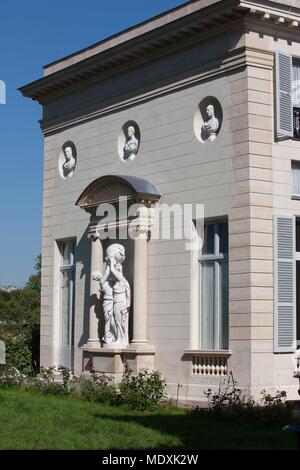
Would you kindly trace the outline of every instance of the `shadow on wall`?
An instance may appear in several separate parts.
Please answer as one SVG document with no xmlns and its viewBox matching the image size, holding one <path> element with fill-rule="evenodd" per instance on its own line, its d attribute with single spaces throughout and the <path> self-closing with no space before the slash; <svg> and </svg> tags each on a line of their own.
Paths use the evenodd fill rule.
<svg viewBox="0 0 300 470">
<path fill-rule="evenodd" d="M 88 237 L 88 225 L 77 245 L 76 250 L 76 259 L 77 265 L 81 265 L 80 279 L 85 278 L 84 283 L 84 291 L 82 325 L 82 334 L 78 343 L 78 347 L 82 347 L 87 342 L 89 335 L 89 310 L 91 305 L 96 305 L 97 310 L 100 303 L 96 298 L 90 299 L 90 261 L 91 255 L 90 253 L 91 249 L 90 245 L 90 241 Z"/>
</svg>

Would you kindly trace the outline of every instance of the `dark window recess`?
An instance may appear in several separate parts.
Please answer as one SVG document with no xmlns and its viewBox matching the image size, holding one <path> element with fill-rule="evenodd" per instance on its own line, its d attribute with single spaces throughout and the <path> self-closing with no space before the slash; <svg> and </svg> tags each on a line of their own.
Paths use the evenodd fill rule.
<svg viewBox="0 0 300 470">
<path fill-rule="evenodd" d="M 293 122 L 294 134 L 294 138 L 300 139 L 300 108 L 294 107 L 293 110 Z"/>
<path fill-rule="evenodd" d="M 214 234 L 215 228 L 215 224 L 205 224 L 204 227 L 204 241 L 202 250 L 202 254 L 207 255 L 209 255 L 214 254 L 215 250 L 215 246 L 214 242 L 215 242 Z"/>
</svg>

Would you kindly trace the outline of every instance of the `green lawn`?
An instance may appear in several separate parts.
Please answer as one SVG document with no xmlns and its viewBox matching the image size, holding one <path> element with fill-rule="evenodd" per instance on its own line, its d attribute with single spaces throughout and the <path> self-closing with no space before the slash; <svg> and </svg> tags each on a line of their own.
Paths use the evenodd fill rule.
<svg viewBox="0 0 300 470">
<path fill-rule="evenodd" d="M 218 418 L 202 415 L 192 415 L 182 409 L 162 410 L 158 412 L 138 413 L 119 407 L 112 407 L 83 401 L 75 397 L 44 396 L 37 392 L 25 391 L 13 389 L 0 389 L 0 449 L 70 449 L 74 450 L 91 449 L 198 449 L 296 449 L 295 436 L 283 432 L 281 424 L 267 424 L 244 420 L 240 418 Z"/>
</svg>

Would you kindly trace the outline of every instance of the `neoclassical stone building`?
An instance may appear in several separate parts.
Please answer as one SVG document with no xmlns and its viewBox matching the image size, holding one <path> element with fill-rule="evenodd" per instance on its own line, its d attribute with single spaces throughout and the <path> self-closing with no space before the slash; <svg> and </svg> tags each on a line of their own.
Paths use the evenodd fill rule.
<svg viewBox="0 0 300 470">
<path fill-rule="evenodd" d="M 241 388 L 257 396 L 262 388 L 287 390 L 289 397 L 296 397 L 297 383 L 293 376 L 296 365 L 293 359 L 300 337 L 300 8 L 297 0 L 194 0 L 45 67 L 43 78 L 21 88 L 23 95 L 39 102 L 43 107 L 41 126 L 45 141 L 42 274 L 41 365 L 65 364 L 79 374 L 92 360 L 96 368 L 120 375 L 126 361 L 134 370 L 144 367 L 159 369 L 167 381 L 170 394 L 176 395 L 179 383 L 181 399 L 204 399 L 203 390 L 217 387 L 230 370 Z M 193 207 L 190 217 L 182 219 L 182 226 L 190 226 L 194 238 L 192 250 L 185 238 L 155 236 L 155 214 L 162 205 L 161 220 L 169 217 L 166 207 Z M 201 217 L 193 212 L 196 205 L 204 205 L 204 227 L 201 231 Z M 130 213 L 120 210 L 121 201 L 132 209 Z M 171 218 L 178 225 L 178 218 L 172 211 Z"/>
</svg>

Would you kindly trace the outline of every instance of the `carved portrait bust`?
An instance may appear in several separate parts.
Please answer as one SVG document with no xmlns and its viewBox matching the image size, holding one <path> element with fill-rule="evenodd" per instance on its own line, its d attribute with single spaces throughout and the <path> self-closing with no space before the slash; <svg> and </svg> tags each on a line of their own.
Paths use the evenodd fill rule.
<svg viewBox="0 0 300 470">
<path fill-rule="evenodd" d="M 71 146 L 65 146 L 63 150 L 65 158 L 65 161 L 62 166 L 63 172 L 64 177 L 70 177 L 73 175 L 76 164 L 76 160 L 73 154 L 73 150 Z"/>
<path fill-rule="evenodd" d="M 135 130 L 134 126 L 130 125 L 127 129 L 126 143 L 125 143 L 123 151 L 123 157 L 125 161 L 130 161 L 134 159 L 137 153 L 139 145 L 139 142 L 135 135 Z"/>
<path fill-rule="evenodd" d="M 202 132 L 204 139 L 210 142 L 214 141 L 216 139 L 220 126 L 220 125 L 219 121 L 215 115 L 215 110 L 213 105 L 209 104 L 206 108 L 206 112 L 207 120 L 204 121 L 202 128 Z"/>
</svg>

